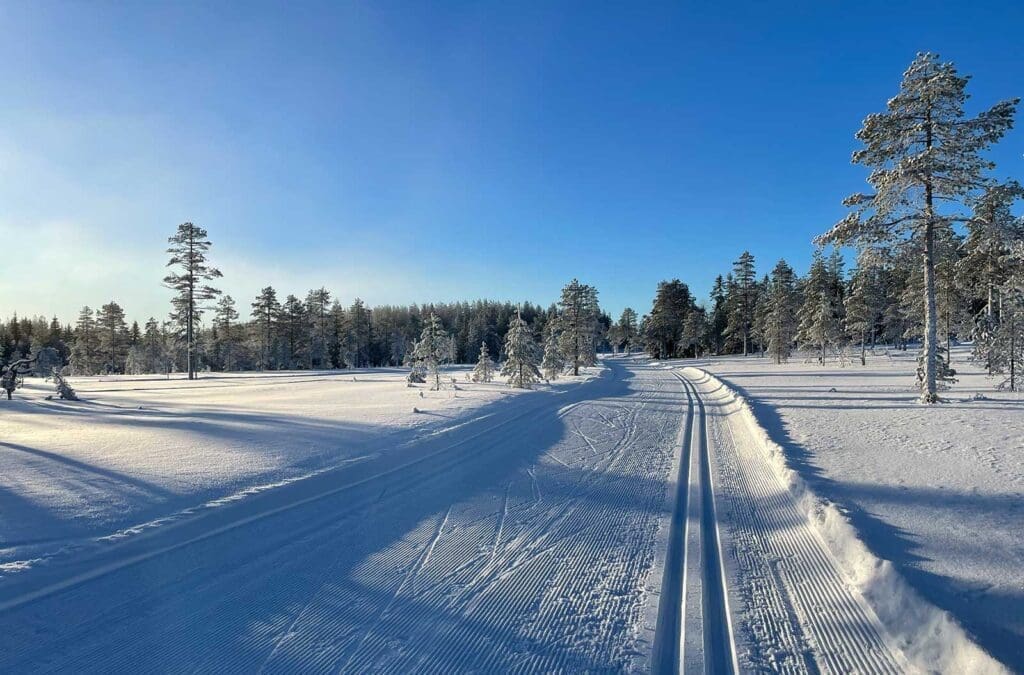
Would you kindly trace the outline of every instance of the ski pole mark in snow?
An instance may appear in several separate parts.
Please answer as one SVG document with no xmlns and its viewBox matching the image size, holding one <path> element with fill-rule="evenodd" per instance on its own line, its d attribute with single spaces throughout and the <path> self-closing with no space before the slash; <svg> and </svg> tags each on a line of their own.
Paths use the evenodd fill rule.
<svg viewBox="0 0 1024 675">
<path fill-rule="evenodd" d="M 398 598 L 407 585 L 411 585 L 424 567 L 428 563 L 448 521 L 451 511 L 450 506 L 439 523 L 429 543 L 414 565 L 404 576 L 401 583 L 389 601 L 381 610 L 375 622 L 366 630 L 349 660 L 341 667 L 345 671 L 352 658 L 364 644 L 379 624 L 387 617 Z"/>
<path fill-rule="evenodd" d="M 537 466 L 533 466 L 527 470 L 531 478 L 532 484 L 532 488 L 535 496 L 536 502 L 538 505 L 543 499 L 540 489 L 535 470 Z M 507 499 L 507 493 L 506 496 Z"/>
</svg>

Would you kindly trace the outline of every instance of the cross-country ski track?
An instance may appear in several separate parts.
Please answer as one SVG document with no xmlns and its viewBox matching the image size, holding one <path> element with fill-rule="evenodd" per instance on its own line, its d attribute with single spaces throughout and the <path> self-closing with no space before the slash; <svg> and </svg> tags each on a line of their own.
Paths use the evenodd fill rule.
<svg viewBox="0 0 1024 675">
<path fill-rule="evenodd" d="M 913 671 L 866 602 L 846 579 L 825 542 L 808 522 L 735 411 L 735 398 L 719 382 L 694 369 L 679 370 L 638 359 L 609 358 L 600 377 L 560 391 L 541 391 L 499 402 L 483 414 L 406 445 L 367 455 L 343 466 L 116 540 L 104 542 L 0 581 L 0 672 L 577 672 L 582 671 L 895 673 Z"/>
</svg>

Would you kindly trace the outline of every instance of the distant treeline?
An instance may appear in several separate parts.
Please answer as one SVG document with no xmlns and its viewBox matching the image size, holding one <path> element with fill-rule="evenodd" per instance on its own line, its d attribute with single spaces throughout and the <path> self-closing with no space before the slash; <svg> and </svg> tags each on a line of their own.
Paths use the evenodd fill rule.
<svg viewBox="0 0 1024 675">
<path fill-rule="evenodd" d="M 450 362 L 476 363 L 483 343 L 491 355 L 502 355 L 508 326 L 518 310 L 539 338 L 559 314 L 555 303 L 546 308 L 526 302 L 519 304 L 486 300 L 420 305 L 367 307 L 358 298 L 346 308 L 323 288 L 310 291 L 303 301 L 291 294 L 279 302 L 274 288 L 265 287 L 251 305 L 251 319 L 240 322 L 234 299 L 223 295 L 209 312 L 209 325 L 200 324 L 195 333 L 193 355 L 197 371 L 319 369 L 403 365 L 431 314 L 439 316 L 451 340 Z M 56 318 L 11 316 L 0 327 L 0 350 L 5 363 L 27 356 L 39 357 L 34 369 L 39 373 L 49 373 L 52 366 L 65 367 L 74 375 L 121 373 L 136 374 L 184 371 L 186 346 L 179 324 L 171 320 L 127 323 L 122 307 L 112 300 L 96 310 L 84 306 L 74 324 L 63 324 Z M 612 320 L 601 312 L 595 333 L 598 351 L 611 349 L 605 337 Z"/>
</svg>

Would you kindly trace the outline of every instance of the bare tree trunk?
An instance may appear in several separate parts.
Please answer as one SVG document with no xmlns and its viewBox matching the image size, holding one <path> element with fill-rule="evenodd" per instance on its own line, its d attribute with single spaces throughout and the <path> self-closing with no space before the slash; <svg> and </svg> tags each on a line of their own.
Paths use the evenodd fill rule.
<svg viewBox="0 0 1024 675">
<path fill-rule="evenodd" d="M 191 293 L 190 291 L 189 305 L 187 311 L 186 344 L 187 371 L 189 380 L 194 379 L 192 356 L 193 326 L 193 314 Z"/>
<path fill-rule="evenodd" d="M 826 356 L 826 346 L 825 331 L 827 311 L 827 307 L 823 301 L 820 309 L 821 315 L 820 317 L 821 323 L 820 358 L 820 364 L 824 367 Z"/>
<path fill-rule="evenodd" d="M 987 289 L 986 317 L 987 329 L 991 330 L 993 311 L 993 286 L 990 282 Z M 988 375 L 992 376 L 992 366 L 991 349 L 986 350 L 986 370 Z"/>
<path fill-rule="evenodd" d="M 929 220 L 926 225 L 925 238 L 924 266 L 925 286 L 925 334 L 924 339 L 925 365 L 925 373 L 924 390 L 922 394 L 922 402 L 929 403 L 934 403 L 938 401 L 937 387 L 937 320 L 935 283 L 934 246 L 934 225 L 929 214 Z M 927 199 L 930 206 L 931 200 L 930 186 L 927 191 Z"/>
<path fill-rule="evenodd" d="M 925 390 L 922 395 L 922 401 L 926 403 L 934 403 L 938 401 L 937 386 L 937 330 L 934 243 L 935 229 L 933 201 L 933 188 L 930 176 L 925 180 L 925 213 L 926 217 L 924 261 L 925 301 Z M 933 134 L 930 112 L 925 124 L 926 145 L 929 150 L 932 146 Z"/>
<path fill-rule="evenodd" d="M 950 312 L 947 312 L 945 319 L 945 331 L 946 353 L 946 358 L 947 364 L 952 364 L 951 339 L 951 325 Z"/>
<path fill-rule="evenodd" d="M 1010 391 L 1017 391 L 1015 373 L 1015 366 L 1017 358 L 1016 349 L 1016 312 L 1011 312 L 1010 325 L 1010 348 L 1009 352 L 1010 358 Z"/>
<path fill-rule="evenodd" d="M 866 330 L 862 328 L 861 345 L 861 353 L 860 357 L 862 366 L 866 366 Z"/>
<path fill-rule="evenodd" d="M 195 264 L 194 259 L 194 237 L 191 233 L 189 236 L 189 249 L 188 272 L 189 282 L 188 289 L 186 341 L 187 379 L 191 380 L 195 379 L 192 350 L 193 348 L 193 327 L 194 305 L 194 281 L 193 272 Z"/>
</svg>

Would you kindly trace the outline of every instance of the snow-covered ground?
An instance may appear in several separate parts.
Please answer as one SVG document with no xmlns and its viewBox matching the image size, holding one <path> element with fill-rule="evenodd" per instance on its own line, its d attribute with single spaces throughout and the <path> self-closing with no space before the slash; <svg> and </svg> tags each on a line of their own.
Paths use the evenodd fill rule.
<svg viewBox="0 0 1024 675">
<path fill-rule="evenodd" d="M 3 454 L 36 461 L 13 465 L 19 513 L 33 519 L 49 541 L 32 544 L 42 549 L 138 520 L 147 509 L 168 513 L 170 501 L 207 491 L 222 495 L 297 471 L 336 467 L 74 548 L 0 580 L 0 671 L 302 671 L 347 672 L 644 670 L 649 657 L 662 573 L 658 553 L 685 399 L 678 380 L 660 368 L 612 361 L 596 376 L 514 395 L 497 385 L 471 405 L 418 395 L 395 381 L 400 375 L 364 374 L 383 383 L 351 383 L 351 375 L 294 375 L 294 391 L 266 376 L 189 383 L 90 383 L 79 388 L 90 399 L 104 397 L 103 405 L 21 402 L 19 439 Z M 111 495 L 89 524 L 77 523 L 67 493 L 84 503 Z M 412 404 L 452 419 L 413 427 Z M 64 423 L 77 435 L 60 446 L 48 429 Z M 370 405 L 373 424 L 346 410 Z M 117 516 L 117 505 L 135 506 L 136 517 Z M 379 437 L 383 425 L 407 428 Z M 46 455 L 16 449 L 45 446 Z M 7 548 L 22 553 L 30 544 L 23 542 Z M 95 482 L 105 492 L 87 493 Z"/>
<path fill-rule="evenodd" d="M 1021 671 L 1022 571 L 1021 487 L 1024 404 L 1016 395 L 996 393 L 959 350 L 955 358 L 967 374 L 941 407 L 915 403 L 912 354 L 874 355 L 868 367 L 793 362 L 779 367 L 755 357 L 657 363 L 643 357 L 606 359 L 600 367 L 531 392 L 465 382 L 465 369 L 451 372 L 460 384 L 440 392 L 407 387 L 399 370 L 222 375 L 189 382 L 179 378 L 87 378 L 74 381 L 85 402 L 46 401 L 50 385 L 31 381 L 14 402 L 0 401 L 0 672 L 151 670 L 169 671 L 480 672 L 703 670 L 806 672 L 1003 672 L 972 642 Z"/>
<path fill-rule="evenodd" d="M 192 383 L 182 377 L 130 376 L 71 378 L 83 402 L 45 400 L 53 391 L 51 383 L 32 377 L 0 411 L 0 575 L 9 574 L 69 548 L 152 521 L 186 516 L 197 507 L 253 492 L 351 462 L 468 419 L 485 405 L 519 393 L 498 382 L 480 384 L 465 382 L 466 367 L 447 371 L 448 387 L 436 393 L 424 386 L 406 387 L 404 370 L 391 369 L 224 374 L 203 374 Z M 458 382 L 458 390 L 449 385 L 453 376 Z"/>
<path fill-rule="evenodd" d="M 744 397 L 772 441 L 782 446 L 786 462 L 814 494 L 837 505 L 875 557 L 893 562 L 897 572 L 926 602 L 949 612 L 981 647 L 1016 671 L 1024 671 L 1024 503 L 1024 396 L 994 391 L 994 382 L 968 360 L 968 349 L 960 347 L 952 354 L 962 380 L 944 395 L 948 402 L 937 406 L 918 405 L 914 385 L 915 353 L 881 350 L 869 355 L 868 365 L 831 363 L 824 367 L 798 356 L 781 367 L 758 357 L 733 357 L 694 361 Z"/>
</svg>

